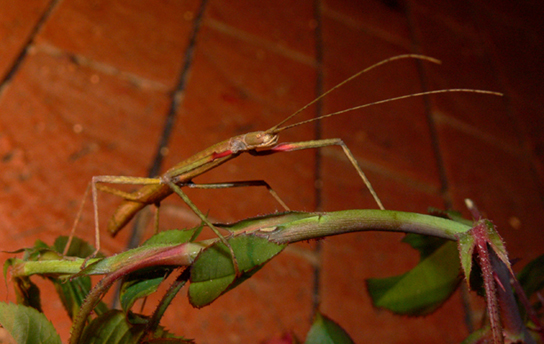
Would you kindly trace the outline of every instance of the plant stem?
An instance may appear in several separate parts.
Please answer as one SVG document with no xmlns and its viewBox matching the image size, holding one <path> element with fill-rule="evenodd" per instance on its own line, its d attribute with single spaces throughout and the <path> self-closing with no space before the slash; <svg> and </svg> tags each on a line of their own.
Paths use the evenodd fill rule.
<svg viewBox="0 0 544 344">
<path fill-rule="evenodd" d="M 280 244 L 316 239 L 328 236 L 360 231 L 387 231 L 413 233 L 434 236 L 451 240 L 456 240 L 456 235 L 468 231 L 471 227 L 454 221 L 438 217 L 414 213 L 385 210 L 346 210 L 326 213 L 289 212 L 262 216 L 240 221 L 230 225 L 215 225 L 233 231 L 237 234 L 250 233 L 263 237 Z M 216 238 L 195 243 L 186 243 L 183 250 L 172 249 L 177 245 L 168 245 L 149 247 L 144 246 L 118 254 L 98 262 L 91 268 L 87 268 L 86 274 L 108 274 L 117 270 L 136 255 L 140 257 L 161 254 L 165 260 L 154 260 L 157 264 L 182 266 L 189 265 L 200 250 L 214 243 Z M 12 266 L 13 277 L 29 276 L 35 274 L 74 274 L 79 272 L 84 259 L 73 260 L 17 261 Z M 178 257 L 174 259 L 171 254 L 185 254 L 185 259 Z"/>
<path fill-rule="evenodd" d="M 336 212 L 322 213 L 298 213 L 305 215 L 301 218 L 292 220 L 286 223 L 278 224 L 260 231 L 259 235 L 278 243 L 290 243 L 346 233 L 362 231 L 386 231 L 412 233 L 433 236 L 456 241 L 456 235 L 468 231 L 471 227 L 451 220 L 433 216 L 414 213 L 385 210 L 345 210 Z"/>
</svg>

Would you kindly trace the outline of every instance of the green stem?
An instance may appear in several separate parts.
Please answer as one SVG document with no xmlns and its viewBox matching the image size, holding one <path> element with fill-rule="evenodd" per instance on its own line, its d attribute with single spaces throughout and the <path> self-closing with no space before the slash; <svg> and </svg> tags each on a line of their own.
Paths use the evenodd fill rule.
<svg viewBox="0 0 544 344">
<path fill-rule="evenodd" d="M 190 265 L 196 255 L 205 247 L 209 245 L 206 240 L 200 243 L 192 243 L 165 245 L 143 246 L 102 259 L 93 259 L 88 261 L 86 265 L 87 267 L 82 273 L 86 275 L 102 275 L 114 272 L 128 264 L 136 258 L 139 259 L 147 258 L 151 256 L 164 256 L 165 261 L 156 260 L 156 265 L 172 265 L 179 266 Z M 24 261 L 20 259 L 16 259 L 12 264 L 12 276 L 17 277 L 31 276 L 35 274 L 48 275 L 74 275 L 82 272 L 81 268 L 85 259 L 81 258 L 68 259 L 39 261 Z M 173 257 L 174 254 L 183 254 L 177 257 Z"/>
<path fill-rule="evenodd" d="M 229 225 L 216 225 L 235 232 L 236 234 L 245 233 L 253 233 L 281 244 L 314 239 L 351 232 L 366 231 L 386 231 L 414 233 L 439 237 L 451 240 L 456 240 L 456 235 L 468 231 L 470 226 L 446 219 L 433 216 L 414 213 L 385 210 L 346 210 L 337 212 L 321 213 L 288 212 L 252 218 Z M 170 263 L 182 265 L 189 265 L 200 250 L 214 243 L 218 239 L 214 239 L 193 243 L 185 243 L 183 251 L 170 250 L 169 246 L 165 245 L 160 248 L 143 246 L 106 259 L 97 263 L 91 271 L 86 274 L 107 274 L 116 271 L 129 259 L 133 259 L 135 252 L 147 256 L 153 254 L 152 250 L 158 250 L 162 255 L 166 251 L 178 254 L 183 253 L 187 258 L 170 259 Z M 83 259 L 73 260 L 23 261 L 13 263 L 13 277 L 29 276 L 33 274 L 74 274 L 80 272 Z M 157 266 L 162 261 L 156 260 Z M 165 258 L 169 258 L 167 253 Z"/>
<path fill-rule="evenodd" d="M 130 251 L 136 251 L 140 254 L 133 257 L 133 261 L 128 261 L 121 265 L 117 264 L 111 264 L 118 268 L 107 275 L 90 291 L 82 305 L 74 321 L 71 329 L 70 344 L 78 344 L 88 317 L 100 300 L 102 296 L 111 286 L 115 281 L 132 272 L 145 268 L 156 266 L 177 266 L 190 265 L 190 261 L 184 258 L 192 257 L 186 253 L 188 244 L 181 244 L 157 250 L 157 247 L 152 247 L 148 250 L 135 249 Z"/>
<path fill-rule="evenodd" d="M 153 314 L 149 320 L 146 330 L 147 335 L 154 333 L 159 325 L 160 321 L 166 310 L 171 303 L 174 298 L 182 287 L 186 284 L 190 277 L 190 269 L 186 268 L 176 279 L 170 287 L 159 303 Z"/>
<path fill-rule="evenodd" d="M 414 233 L 439 237 L 451 240 L 456 240 L 457 235 L 470 230 L 469 226 L 450 220 L 432 216 L 405 212 L 382 210 L 346 210 L 327 213 L 290 212 L 270 215 L 244 220 L 231 225 L 217 226 L 229 229 L 237 234 L 251 233 L 282 244 L 314 239 L 351 232 L 364 231 L 388 231 Z M 144 246 L 89 264 L 85 271 L 80 271 L 83 259 L 65 260 L 22 261 L 12 264 L 14 277 L 27 276 L 34 274 L 107 274 L 104 278 L 94 287 L 82 305 L 80 311 L 73 324 L 70 343 L 78 343 L 87 318 L 101 298 L 114 281 L 133 271 L 146 267 L 159 266 L 189 266 L 200 250 L 214 243 L 217 239 L 198 242 L 173 245 L 164 244 Z M 174 288 L 172 294 L 178 291 Z M 170 301 L 168 296 L 165 300 Z"/>
<path fill-rule="evenodd" d="M 299 218 L 294 217 L 287 222 L 273 221 L 258 223 L 253 218 L 253 223 L 246 226 L 258 234 L 278 243 L 290 243 L 346 233 L 362 231 L 386 231 L 412 233 L 433 236 L 455 241 L 457 235 L 468 231 L 471 227 L 454 221 L 433 216 L 414 213 L 385 210 L 346 210 L 326 213 L 301 213 Z M 281 219 L 281 215 L 276 215 L 277 219 Z M 293 215 L 298 213 L 287 213 L 287 215 Z M 237 230 L 242 228 L 231 228 Z"/>
</svg>

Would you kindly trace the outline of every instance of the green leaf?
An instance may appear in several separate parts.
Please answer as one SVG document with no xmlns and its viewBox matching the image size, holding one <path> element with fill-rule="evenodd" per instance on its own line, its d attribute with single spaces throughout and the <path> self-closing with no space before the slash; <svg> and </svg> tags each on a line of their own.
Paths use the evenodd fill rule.
<svg viewBox="0 0 544 344">
<path fill-rule="evenodd" d="M 458 241 L 458 248 L 461 265 L 463 272 L 466 277 L 466 279 L 469 289 L 471 285 L 472 269 L 474 250 L 475 244 L 475 240 L 471 233 L 473 232 L 469 231 L 470 232 L 460 234 Z"/>
<path fill-rule="evenodd" d="M 196 259 L 191 269 L 191 283 L 189 289 L 189 299 L 192 305 L 196 307 L 202 307 L 210 303 L 224 293 L 238 285 L 254 274 L 267 262 L 284 249 L 286 245 L 279 245 L 271 242 L 264 238 L 251 235 L 237 235 L 228 240 L 235 254 L 239 270 L 243 274 L 237 280 L 235 277 L 235 271 L 230 252 L 226 246 L 219 241 L 202 251 Z"/>
<path fill-rule="evenodd" d="M 182 344 L 192 344 L 196 343 L 192 340 L 179 337 L 173 338 L 169 337 L 167 338 L 157 338 L 149 340 L 145 340 L 142 344 L 177 344 L 175 343 Z"/>
<path fill-rule="evenodd" d="M 445 210 L 439 209 L 432 207 L 431 206 L 428 210 L 429 213 L 434 216 L 437 216 L 452 220 L 458 223 L 460 223 L 471 227 L 473 223 L 473 222 L 474 221 L 463 218 L 462 214 L 460 212 L 453 210 Z"/>
<path fill-rule="evenodd" d="M 91 289 L 91 282 L 90 278 L 86 276 L 78 277 L 71 280 L 56 278 L 49 278 L 53 284 L 70 318 L 73 319 L 74 315 L 78 314 L 80 308 Z M 94 312 L 98 315 L 102 314 L 108 310 L 108 308 L 102 301 L 95 307 Z"/>
<path fill-rule="evenodd" d="M 35 260 L 39 260 L 40 256 L 42 255 L 43 251 L 50 251 L 50 250 L 49 246 L 42 241 L 38 239 L 35 243 L 34 247 L 24 249 L 23 261 L 24 260 L 30 261 Z"/>
<path fill-rule="evenodd" d="M 61 339 L 51 323 L 47 319 L 44 315 L 33 308 L 21 305 L 0 302 L 0 323 L 5 330 L 13 337 L 16 343 L 21 344 L 61 344 Z"/>
<path fill-rule="evenodd" d="M 38 287 L 31 281 L 29 277 L 19 277 L 13 279 L 15 292 L 16 293 L 17 303 L 33 308 L 42 313 L 40 295 L 40 291 Z"/>
<path fill-rule="evenodd" d="M 370 279 L 366 281 L 369 293 L 375 306 L 385 308 L 395 313 L 406 315 L 420 316 L 430 313 L 437 309 L 441 304 L 447 300 L 457 287 L 461 279 L 459 272 L 460 267 L 456 243 L 448 241 L 419 262 L 417 266 L 403 275 L 380 279 Z"/>
<path fill-rule="evenodd" d="M 13 254 L 17 254 L 23 252 L 23 256 L 22 261 L 34 261 L 43 260 L 45 255 L 45 259 L 60 259 L 62 256 L 55 252 L 47 245 L 40 240 L 36 240 L 34 247 L 27 248 L 23 248 L 12 251 L 0 251 L 3 252 Z M 7 265 L 4 265 L 5 270 Z"/>
<path fill-rule="evenodd" d="M 147 319 L 132 313 L 126 314 L 120 310 L 111 310 L 92 320 L 90 324 L 85 329 L 79 343 L 84 344 L 101 344 L 105 343 L 112 344 L 137 344 L 141 339 L 143 343 L 192 343 L 192 341 L 170 334 L 159 327 L 153 334 L 153 339 L 144 340 L 143 337 L 146 333 Z"/>
<path fill-rule="evenodd" d="M 153 270 L 146 269 L 130 275 L 126 278 L 121 286 L 120 293 L 120 302 L 122 307 L 125 312 L 128 312 L 132 306 L 139 298 L 143 298 L 148 296 L 156 291 L 160 285 L 172 270 L 171 268 L 153 268 Z"/>
<path fill-rule="evenodd" d="M 489 239 L 489 244 L 502 262 L 506 265 L 512 274 L 513 276 L 514 274 L 512 270 L 511 266 L 505 246 L 502 238 L 496 229 L 495 225 L 489 220 L 484 220 L 486 228 L 487 235 Z"/>
<path fill-rule="evenodd" d="M 488 325 L 487 325 L 473 332 L 462 341 L 461 344 L 476 344 L 487 343 L 492 341 L 491 336 L 490 326 Z"/>
<path fill-rule="evenodd" d="M 181 230 L 177 229 L 162 231 L 154 235 L 142 244 L 141 246 L 152 245 L 172 245 L 185 243 L 190 241 L 195 233 L 201 230 L 203 226 L 199 226 L 191 229 Z"/>
<path fill-rule="evenodd" d="M 146 326 L 140 325 L 132 325 L 127 321 L 124 313 L 119 310 L 111 310 L 92 320 L 92 321 L 85 329 L 81 338 L 80 343 L 85 344 L 97 343 L 122 344 L 136 344 L 144 332 Z"/>
<path fill-rule="evenodd" d="M 489 246 L 495 253 L 498 257 L 507 267 L 514 276 L 503 241 L 492 222 L 486 219 L 480 219 L 474 223 L 472 228 L 467 232 L 458 234 L 458 248 L 463 272 L 466 277 L 467 284 L 471 290 L 475 290 L 479 293 L 483 292 L 483 288 L 482 270 L 477 264 L 473 267 L 475 256 L 475 249 L 478 245 Z"/>
<path fill-rule="evenodd" d="M 7 258 L 3 265 L 3 274 L 4 278 L 7 282 L 8 278 L 8 276 L 7 274 L 9 270 L 9 268 L 13 266 L 18 260 L 15 258 Z"/>
<path fill-rule="evenodd" d="M 313 324 L 308 334 L 306 339 L 305 344 L 353 344 L 354 342 L 343 328 L 342 328 L 336 323 L 327 317 L 317 313 Z"/>
<path fill-rule="evenodd" d="M 91 245 L 85 241 L 77 237 L 73 237 L 71 244 L 66 256 L 85 258 L 93 254 L 96 249 Z M 63 253 L 63 252 L 68 240 L 68 236 L 59 236 L 55 241 L 51 248 L 52 249 L 59 253 Z M 97 254 L 97 258 L 104 257 L 101 253 Z"/>
<path fill-rule="evenodd" d="M 408 244 L 413 248 L 419 251 L 420 255 L 420 259 L 424 259 L 435 251 L 447 241 L 445 239 L 424 235 L 409 233 L 404 237 L 401 241 Z"/>
<path fill-rule="evenodd" d="M 532 261 L 528 263 L 518 275 L 518 280 L 525 292 L 528 299 L 535 293 L 544 288 L 544 255 L 541 255 Z"/>
</svg>

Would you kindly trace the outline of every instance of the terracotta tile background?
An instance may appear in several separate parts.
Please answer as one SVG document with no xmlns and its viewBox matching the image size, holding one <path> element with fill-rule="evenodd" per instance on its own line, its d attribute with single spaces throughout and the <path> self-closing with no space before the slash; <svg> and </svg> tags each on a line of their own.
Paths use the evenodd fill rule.
<svg viewBox="0 0 544 344">
<path fill-rule="evenodd" d="M 303 1 L 165 1 L 95 0 L 30 1 L 0 0 L 0 248 L 9 250 L 29 246 L 38 238 L 51 243 L 57 235 L 67 234 L 88 181 L 95 175 L 148 175 L 170 112 L 174 122 L 161 170 L 225 138 L 248 131 L 267 129 L 314 98 L 318 90 L 329 88 L 359 70 L 385 58 L 415 51 L 443 60 L 442 66 L 413 60 L 394 61 L 368 73 L 323 100 L 322 112 L 330 112 L 390 97 L 439 88 L 476 88 L 504 92 L 504 97 L 454 93 L 398 101 L 325 120 L 318 130 L 311 124 L 283 133 L 282 141 L 307 140 L 317 137 L 342 138 L 357 158 L 388 209 L 425 212 L 428 206 L 464 210 L 463 199 L 469 197 L 497 224 L 512 258 L 522 258 L 516 269 L 543 252 L 544 108 L 544 45 L 543 6 L 537 1 L 355 1 L 343 0 Z M 372 308 L 364 286 L 364 279 L 401 273 L 417 262 L 417 255 L 398 242 L 402 235 L 366 233 L 329 238 L 319 244 L 296 244 L 251 279 L 210 306 L 199 310 L 190 308 L 182 293 L 164 321 L 165 327 L 203 343 L 258 343 L 291 330 L 303 340 L 310 323 L 316 300 L 322 311 L 344 326 L 357 342 L 404 343 L 458 342 L 468 334 L 460 292 L 434 314 L 424 318 L 403 318 Z M 376 207 L 369 194 L 338 146 L 321 150 L 319 157 L 311 150 L 258 158 L 243 156 L 198 179 L 203 182 L 257 179 L 267 180 L 293 209 L 310 211 Z M 225 222 L 279 210 L 264 189 L 234 190 L 189 190 L 195 203 L 214 218 Z M 161 220 L 164 228 L 189 226 L 197 221 L 174 196 L 166 202 Z M 70 324 L 48 283 L 41 283 L 46 312 L 66 341 Z M 125 248 L 129 230 L 115 239 L 103 237 L 103 250 L 109 254 Z M 86 207 L 79 234 L 92 241 L 91 207 Z M 101 196 L 102 226 L 119 199 Z M 1 300 L 14 300 L 13 290 L 0 283 Z M 472 296 L 468 297 L 475 320 L 483 305 Z M 315 106 L 301 115 L 301 119 L 316 116 Z M 199 26 L 193 41 L 190 35 Z"/>
</svg>

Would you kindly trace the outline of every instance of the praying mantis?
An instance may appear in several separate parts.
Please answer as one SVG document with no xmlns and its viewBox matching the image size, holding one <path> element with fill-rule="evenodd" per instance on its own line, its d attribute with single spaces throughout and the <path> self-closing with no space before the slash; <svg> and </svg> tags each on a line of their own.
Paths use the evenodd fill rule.
<svg viewBox="0 0 544 344">
<path fill-rule="evenodd" d="M 91 187 L 94 210 L 95 234 L 95 252 L 89 257 L 94 257 L 100 249 L 100 237 L 98 207 L 98 190 L 118 196 L 124 199 L 108 222 L 108 230 L 113 236 L 119 231 L 143 208 L 152 204 L 159 206 L 160 202 L 171 194 L 176 193 L 209 228 L 217 235 L 219 239 L 228 249 L 232 258 L 236 274 L 239 275 L 235 254 L 225 237 L 191 201 L 182 188 L 186 187 L 197 188 L 220 188 L 244 186 L 264 186 L 285 210 L 290 210 L 287 206 L 270 186 L 264 180 L 211 184 L 194 184 L 192 179 L 246 152 L 256 156 L 307 149 L 331 146 L 340 146 L 370 192 L 379 209 L 385 209 L 381 201 L 351 152 L 341 139 L 337 138 L 285 143 L 278 143 L 280 132 L 305 124 L 351 111 L 371 106 L 413 97 L 448 92 L 465 92 L 500 95 L 496 92 L 470 89 L 450 89 L 430 91 L 406 95 L 357 106 L 288 125 L 284 124 L 330 93 L 364 73 L 391 61 L 408 58 L 417 59 L 439 64 L 440 61 L 427 56 L 414 54 L 405 54 L 388 58 L 362 70 L 333 87 L 274 126 L 266 130 L 253 132 L 235 136 L 211 146 L 172 167 L 159 177 L 152 178 L 106 175 L 93 177 L 86 191 L 64 252 L 68 250 L 80 217 L 83 205 Z M 126 192 L 103 184 L 121 184 L 144 185 L 136 192 Z M 158 212 L 154 223 L 158 227 Z"/>
</svg>

